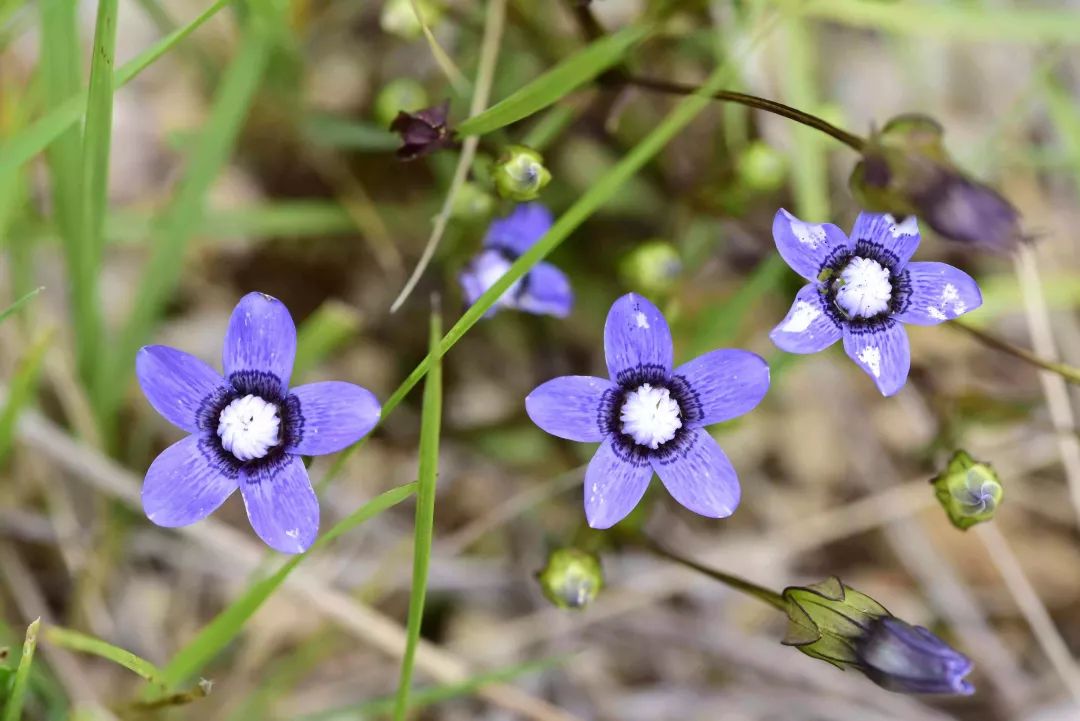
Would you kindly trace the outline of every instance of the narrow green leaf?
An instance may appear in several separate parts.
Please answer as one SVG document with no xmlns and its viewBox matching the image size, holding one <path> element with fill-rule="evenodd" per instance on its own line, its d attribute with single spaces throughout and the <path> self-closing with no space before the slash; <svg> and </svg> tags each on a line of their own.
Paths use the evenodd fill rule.
<svg viewBox="0 0 1080 721">
<path fill-rule="evenodd" d="M 32 622 L 27 629 L 20 662 L 16 672 L 10 695 L 5 708 L 2 721 L 20 721 L 27 691 L 31 668 L 37 644 L 37 638 L 40 622 L 40 618 Z"/>
<path fill-rule="evenodd" d="M 292 557 L 270 576 L 254 583 L 208 624 L 168 662 L 161 675 L 167 688 L 172 689 L 196 674 L 241 632 L 246 623 L 262 605 L 281 585 L 298 565 L 318 550 L 342 535 L 408 498 L 416 491 L 416 482 L 391 489 L 376 497 L 355 511 L 324 534 L 304 553 Z"/>
<path fill-rule="evenodd" d="M 651 31 L 651 27 L 640 25 L 630 25 L 613 34 L 604 36 L 560 63 L 550 70 L 485 111 L 461 123 L 457 129 L 460 135 L 482 135 L 510 124 L 548 107 L 583 85 L 589 82 L 622 60 L 627 52 L 645 38 Z"/>
<path fill-rule="evenodd" d="M 400 144 L 400 138 L 386 128 L 369 122 L 351 120 L 326 114 L 317 114 L 307 118 L 303 125 L 303 132 L 306 139 L 313 144 L 321 147 L 345 149 L 373 152 L 384 152 L 396 149 Z"/>
<path fill-rule="evenodd" d="M 73 630 L 57 626 L 47 626 L 44 631 L 44 637 L 47 642 L 74 651 L 96 655 L 124 667 L 152 683 L 163 684 L 161 671 L 152 663 L 131 652 L 89 635 Z"/>
<path fill-rule="evenodd" d="M 227 69 L 217 91 L 209 118 L 204 126 L 175 199 L 163 217 L 152 253 L 135 296 L 131 313 L 115 345 L 107 375 L 100 373 L 95 395 L 96 404 L 104 418 L 112 417 L 131 375 L 136 351 L 148 338 L 168 299 L 178 283 L 183 269 L 184 254 L 190 239 L 202 222 L 207 192 L 228 160 L 261 80 L 273 45 L 260 23 L 251 22 L 246 29 L 239 50 Z"/>
<path fill-rule="evenodd" d="M 50 103 L 52 109 L 24 130 L 0 146 L 0 174 L 19 167 L 44 150 L 79 121 L 86 106 L 87 93 L 73 91 L 59 101 Z M 114 87 L 118 88 L 124 86 L 225 7 L 233 0 L 218 0 L 188 24 L 147 49 L 117 70 L 114 80 Z M 71 0 L 51 0 L 41 3 L 42 7 L 68 4 Z M 52 54 L 46 53 L 45 58 Z"/>
<path fill-rule="evenodd" d="M 299 326 L 297 337 L 297 349 L 293 367 L 293 379 L 301 378 L 311 369 L 316 366 L 355 335 L 360 326 L 360 314 L 354 307 L 330 299 L 324 303 Z"/>
<path fill-rule="evenodd" d="M 0 322 L 4 321 L 11 315 L 18 311 L 21 307 L 42 291 L 44 290 L 44 287 L 38 287 L 25 294 L 8 307 L 0 312 Z"/>
<path fill-rule="evenodd" d="M 414 562 L 408 614 L 406 645 L 402 661 L 394 715 L 396 721 L 404 721 L 409 705 L 409 696 L 416 649 L 418 644 L 425 602 L 433 536 L 434 510 L 439 461 L 439 447 L 442 410 L 442 383 L 440 341 L 442 333 L 441 316 L 437 308 L 431 315 L 429 339 L 430 353 L 433 361 L 425 382 L 421 416 L 417 498 L 414 534 Z"/>
<path fill-rule="evenodd" d="M 21 360 L 9 384 L 6 402 L 0 412 L 0 465 L 4 461 L 12 446 L 15 432 L 16 423 L 21 412 L 34 398 L 45 352 L 51 343 L 52 333 L 48 332 L 43 334 L 29 349 Z"/>
</svg>

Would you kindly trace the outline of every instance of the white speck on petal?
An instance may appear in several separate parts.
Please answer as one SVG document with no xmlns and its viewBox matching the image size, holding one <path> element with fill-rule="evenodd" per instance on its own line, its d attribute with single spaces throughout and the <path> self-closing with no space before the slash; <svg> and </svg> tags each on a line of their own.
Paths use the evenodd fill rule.
<svg viewBox="0 0 1080 721">
<path fill-rule="evenodd" d="M 881 370 L 881 353 L 879 348 L 875 346 L 867 346 L 858 353 L 857 358 L 866 365 L 875 378 L 880 378 Z"/>
<path fill-rule="evenodd" d="M 285 534 L 287 537 L 295 539 L 299 537 L 300 533 L 298 527 L 293 529 L 285 530 Z"/>
<path fill-rule="evenodd" d="M 826 240 L 826 233 L 824 227 L 820 224 L 812 224 L 801 221 L 785 211 L 790 223 L 790 227 L 793 234 L 800 243 L 808 246 L 812 249 L 815 249 Z"/>
<path fill-rule="evenodd" d="M 635 318 L 636 324 L 638 328 L 646 329 L 650 328 L 647 317 L 644 313 L 639 311 L 635 314 Z"/>
<path fill-rule="evenodd" d="M 890 222 L 890 231 L 893 238 L 897 238 L 907 235 L 914 235 L 918 234 L 918 226 L 916 217 L 912 215 L 907 216 L 903 222 L 897 223 L 894 217 L 889 214 L 888 218 Z"/>
<path fill-rule="evenodd" d="M 820 316 L 822 312 L 812 304 L 804 301 L 797 301 L 795 308 L 788 319 L 781 327 L 782 332 L 795 333 L 801 333 L 807 330 L 811 323 Z"/>
</svg>

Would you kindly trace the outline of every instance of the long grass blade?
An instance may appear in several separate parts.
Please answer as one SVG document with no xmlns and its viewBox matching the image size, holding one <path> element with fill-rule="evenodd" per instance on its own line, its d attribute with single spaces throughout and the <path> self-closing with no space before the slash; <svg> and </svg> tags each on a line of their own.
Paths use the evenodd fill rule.
<svg viewBox="0 0 1080 721">
<path fill-rule="evenodd" d="M 36 619 L 27 629 L 20 662 L 16 671 L 10 694 L 3 713 L 2 721 L 19 721 L 22 717 L 22 712 L 27 692 L 31 669 L 36 649 L 38 632 L 40 625 L 40 619 Z"/>
<path fill-rule="evenodd" d="M 166 689 L 172 689 L 196 674 L 242 631 L 244 625 L 300 564 L 318 550 L 342 535 L 408 498 L 416 491 L 417 483 L 410 483 L 392 489 L 376 497 L 355 511 L 324 534 L 304 553 L 292 557 L 273 574 L 253 584 L 208 624 L 183 648 L 174 656 L 161 672 Z"/>
<path fill-rule="evenodd" d="M 0 409 L 0 466 L 4 462 L 13 444 L 16 423 L 21 412 L 34 400 L 45 353 L 50 345 L 53 333 L 45 332 L 35 342 L 20 361 L 10 381 L 6 401 Z"/>
<path fill-rule="evenodd" d="M 0 322 L 2 322 L 15 313 L 24 305 L 37 295 L 44 290 L 43 286 L 34 289 L 23 295 L 8 307 L 0 312 Z"/>
<path fill-rule="evenodd" d="M 421 418 L 417 498 L 414 534 L 414 554 L 413 573 L 406 633 L 406 647 L 403 655 L 396 699 L 394 717 L 396 721 L 404 721 L 408 709 L 413 669 L 423 615 L 432 547 L 435 500 L 439 461 L 439 446 L 442 411 L 442 381 L 440 343 L 442 332 L 440 311 L 436 308 L 431 315 L 429 342 L 430 353 L 433 361 L 425 381 Z"/>
<path fill-rule="evenodd" d="M 131 652 L 92 636 L 74 630 L 56 626 L 47 626 L 42 634 L 48 643 L 74 651 L 95 655 L 128 669 L 151 683 L 162 684 L 162 675 L 157 666 Z"/>
</svg>

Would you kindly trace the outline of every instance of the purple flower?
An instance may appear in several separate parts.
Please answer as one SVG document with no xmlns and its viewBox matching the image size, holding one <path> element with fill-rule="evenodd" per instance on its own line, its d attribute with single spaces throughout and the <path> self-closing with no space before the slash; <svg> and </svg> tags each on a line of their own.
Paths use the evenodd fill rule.
<svg viewBox="0 0 1080 721">
<path fill-rule="evenodd" d="M 715 350 L 674 369 L 672 338 L 665 318 L 653 304 L 636 294 L 627 294 L 613 303 L 605 325 L 605 351 L 610 380 L 587 376 L 565 376 L 543 383 L 526 398 L 526 409 L 533 422 L 550 434 L 573 441 L 601 443 L 585 474 L 585 510 L 590 527 L 607 529 L 629 514 L 641 499 L 655 471 L 672 496 L 687 509 L 715 519 L 731 515 L 739 503 L 740 489 L 736 473 L 723 451 L 704 427 L 743 415 L 759 403 L 769 387 L 769 368 L 759 356 L 743 350 Z"/>
<path fill-rule="evenodd" d="M 804 354 L 820 352 L 842 338 L 846 354 L 873 378 L 883 396 L 893 395 L 905 384 L 910 366 L 910 349 L 904 324 L 933 325 L 959 316 L 981 306 L 982 300 L 978 284 L 965 272 L 940 262 L 908 262 L 921 241 L 915 217 L 911 216 L 899 223 L 889 214 L 860 213 L 850 238 L 834 225 L 805 223 L 781 208 L 774 217 L 773 234 L 779 252 L 790 267 L 810 282 L 799 291 L 787 316 L 769 335 L 776 345 L 787 352 Z"/>
<path fill-rule="evenodd" d="M 225 336 L 223 356 L 224 377 L 197 357 L 167 346 L 145 346 L 136 357 L 136 374 L 149 403 L 171 423 L 192 434 L 163 451 L 148 468 L 142 492 L 143 509 L 151 521 L 163 527 L 187 526 L 213 513 L 239 486 L 252 527 L 268 546 L 286 553 L 302 553 L 315 539 L 319 524 L 319 506 L 301 456 L 334 453 L 357 441 L 372 429 L 380 417 L 380 404 L 370 391 L 349 383 L 331 381 L 308 384 L 288 390 L 296 348 L 296 329 L 288 310 L 278 299 L 259 293 L 249 293 L 235 307 Z"/>
<path fill-rule="evenodd" d="M 974 692 L 974 686 L 963 678 L 972 671 L 972 662 L 965 656 L 952 648 L 926 628 L 911 625 L 893 616 L 884 616 L 871 622 L 866 632 L 860 637 L 855 650 L 858 667 L 866 676 L 883 688 L 902 693 L 927 694 L 952 694 L 969 695 Z"/>
<path fill-rule="evenodd" d="M 484 239 L 482 250 L 461 273 L 459 278 L 467 305 L 471 306 L 506 272 L 517 258 L 542 238 L 552 225 L 552 214 L 539 202 L 517 205 L 509 216 L 493 221 Z M 564 273 L 550 263 L 540 262 L 526 275 L 508 289 L 487 314 L 490 318 L 499 308 L 512 308 L 536 314 L 566 317 L 573 305 L 573 294 L 568 280 Z"/>
</svg>

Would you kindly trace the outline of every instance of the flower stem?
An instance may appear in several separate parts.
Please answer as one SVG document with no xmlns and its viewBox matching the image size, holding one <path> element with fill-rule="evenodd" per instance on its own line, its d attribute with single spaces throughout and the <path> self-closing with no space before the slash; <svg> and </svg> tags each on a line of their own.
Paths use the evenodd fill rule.
<svg viewBox="0 0 1080 721">
<path fill-rule="evenodd" d="M 963 331 L 986 346 L 1004 352 L 1035 366 L 1062 376 L 1067 382 L 1080 385 L 1080 369 L 1063 363 L 1047 360 L 1023 348 L 1014 345 L 1004 340 L 975 327 L 964 321 L 956 319 L 947 324 Z"/>
<path fill-rule="evenodd" d="M 701 573 L 734 589 L 766 603 L 782 611 L 786 610 L 787 605 L 782 596 L 771 590 L 741 578 L 700 564 L 692 560 L 679 555 L 665 548 L 647 536 L 642 535 L 641 539 L 644 546 L 657 556 L 674 562 Z"/>
<path fill-rule="evenodd" d="M 864 139 L 832 124 L 821 118 L 781 103 L 763 98 L 733 91 L 721 90 L 710 96 L 719 101 L 731 102 L 766 111 L 795 121 L 820 131 L 841 142 L 858 152 L 862 152 L 866 144 Z M 700 92 L 696 86 L 662 80 L 629 75 L 615 72 L 603 79 L 610 84 L 632 86 L 663 93 L 679 95 L 692 95 Z"/>
</svg>

